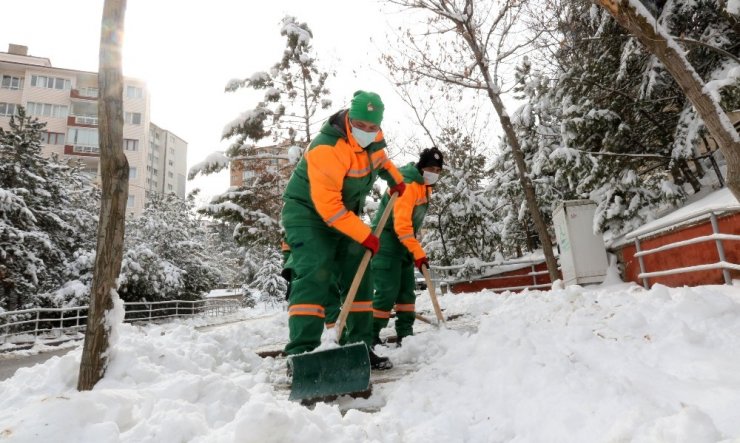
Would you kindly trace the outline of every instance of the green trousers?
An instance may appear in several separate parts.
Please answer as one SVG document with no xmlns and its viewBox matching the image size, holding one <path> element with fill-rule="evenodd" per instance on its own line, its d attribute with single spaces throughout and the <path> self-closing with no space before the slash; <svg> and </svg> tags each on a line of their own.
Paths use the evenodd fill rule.
<svg viewBox="0 0 740 443">
<path fill-rule="evenodd" d="M 289 308 L 289 342 L 285 348 L 286 354 L 293 355 L 313 350 L 320 345 L 324 323 L 334 323 L 366 249 L 348 237 L 329 227 L 285 227 L 287 241 L 291 248 L 291 260 L 289 264 L 293 277 L 292 281 Z M 367 269 L 349 313 L 341 343 L 365 342 L 369 347 L 372 342 L 372 288 L 369 269 Z"/>
<path fill-rule="evenodd" d="M 396 247 L 381 239 L 381 248 L 379 254 L 373 258 L 371 266 L 373 271 L 372 275 L 375 290 L 373 300 L 373 336 L 375 341 L 379 341 L 380 331 L 387 326 L 392 308 L 396 311 L 396 318 L 395 325 L 397 336 L 400 338 L 413 335 L 413 326 L 415 319 L 415 287 L 414 264 L 412 256 L 403 248 Z M 385 253 L 383 247 L 387 247 Z M 389 234 L 383 233 L 384 237 Z"/>
</svg>

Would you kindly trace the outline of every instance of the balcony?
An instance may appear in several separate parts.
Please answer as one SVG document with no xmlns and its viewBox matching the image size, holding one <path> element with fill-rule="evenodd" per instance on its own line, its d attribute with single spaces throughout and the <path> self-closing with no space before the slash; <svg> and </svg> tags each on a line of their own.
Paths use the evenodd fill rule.
<svg viewBox="0 0 740 443">
<path fill-rule="evenodd" d="M 92 157 L 100 157 L 100 150 L 99 146 L 85 145 L 64 145 L 64 154 L 67 155 L 85 156 Z"/>
<path fill-rule="evenodd" d="M 70 89 L 70 97 L 75 99 L 92 100 L 97 100 L 99 95 L 98 88 L 85 87 L 77 89 Z"/>
<path fill-rule="evenodd" d="M 98 116 L 82 115 L 69 115 L 67 119 L 67 126 L 94 127 L 98 126 Z"/>
</svg>

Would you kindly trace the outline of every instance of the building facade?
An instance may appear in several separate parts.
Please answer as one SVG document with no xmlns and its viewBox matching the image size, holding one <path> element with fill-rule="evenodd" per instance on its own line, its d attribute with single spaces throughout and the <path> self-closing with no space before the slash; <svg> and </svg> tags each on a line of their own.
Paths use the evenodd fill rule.
<svg viewBox="0 0 740 443">
<path fill-rule="evenodd" d="M 99 183 L 100 149 L 98 139 L 98 77 L 98 73 L 53 67 L 49 59 L 29 56 L 26 46 L 10 44 L 7 53 L 0 52 L 0 126 L 8 130 L 10 118 L 19 106 L 25 107 L 27 113 L 46 123 L 46 132 L 42 141 L 44 155 L 57 154 L 62 158 L 81 162 L 84 170 L 94 182 Z M 186 172 L 187 143 L 175 135 L 157 127 L 150 122 L 150 97 L 145 82 L 125 76 L 123 94 L 124 121 L 123 134 L 124 150 L 130 166 L 128 212 L 134 215 L 139 215 L 152 192 L 165 193 L 172 192 L 184 199 L 185 195 L 184 179 Z M 153 131 L 165 140 L 164 151 L 155 158 L 162 163 L 155 166 L 150 137 Z M 152 173 L 155 169 L 159 175 L 154 186 Z M 165 143 L 173 139 L 171 146 Z"/>
</svg>

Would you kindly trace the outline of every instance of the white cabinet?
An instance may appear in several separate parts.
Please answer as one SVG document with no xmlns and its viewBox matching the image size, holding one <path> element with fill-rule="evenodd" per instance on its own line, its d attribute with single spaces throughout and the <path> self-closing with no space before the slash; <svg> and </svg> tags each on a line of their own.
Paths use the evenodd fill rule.
<svg viewBox="0 0 740 443">
<path fill-rule="evenodd" d="M 571 200 L 562 202 L 553 213 L 553 219 L 557 241 L 559 246 L 563 280 L 564 285 L 601 283 L 605 278 L 608 265 L 605 245 L 601 235 L 593 235 L 593 221 L 596 204 L 589 200 Z"/>
</svg>

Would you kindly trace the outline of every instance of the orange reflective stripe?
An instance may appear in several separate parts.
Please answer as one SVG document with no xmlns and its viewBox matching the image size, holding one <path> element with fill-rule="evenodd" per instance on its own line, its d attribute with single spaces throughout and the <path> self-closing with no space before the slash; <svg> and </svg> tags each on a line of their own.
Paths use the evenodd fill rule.
<svg viewBox="0 0 740 443">
<path fill-rule="evenodd" d="M 348 170 L 346 175 L 349 177 L 353 177 L 357 178 L 359 177 L 363 177 L 367 175 L 371 172 L 371 168 L 369 166 L 362 169 L 350 169 Z"/>
<path fill-rule="evenodd" d="M 289 307 L 289 316 L 314 316 L 322 318 L 325 318 L 325 312 L 324 308 L 320 305 L 310 304 L 296 304 Z"/>
<path fill-rule="evenodd" d="M 372 301 L 356 301 L 351 304 L 350 312 L 373 312 L 372 303 Z"/>
<path fill-rule="evenodd" d="M 339 212 L 335 214 L 325 221 L 329 225 L 330 225 L 340 218 L 342 216 L 348 212 L 346 208 L 342 208 Z"/>
<path fill-rule="evenodd" d="M 335 324 L 336 323 L 325 323 L 325 327 L 328 329 L 330 329 L 334 328 Z"/>
<path fill-rule="evenodd" d="M 373 317 L 376 318 L 384 319 L 388 319 L 390 318 L 391 312 L 389 311 L 385 311 L 374 309 L 373 310 Z"/>
<path fill-rule="evenodd" d="M 398 240 L 402 242 L 407 239 L 415 237 L 414 236 L 414 234 L 405 234 L 407 235 L 399 236 Z"/>
<path fill-rule="evenodd" d="M 415 312 L 415 304 L 396 304 L 394 308 L 396 312 Z"/>
</svg>

